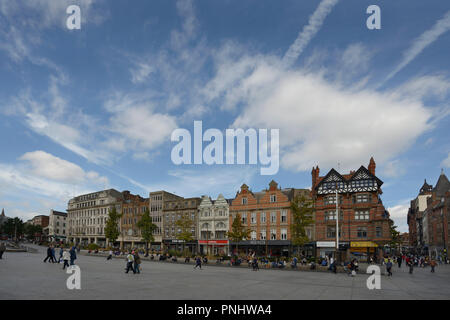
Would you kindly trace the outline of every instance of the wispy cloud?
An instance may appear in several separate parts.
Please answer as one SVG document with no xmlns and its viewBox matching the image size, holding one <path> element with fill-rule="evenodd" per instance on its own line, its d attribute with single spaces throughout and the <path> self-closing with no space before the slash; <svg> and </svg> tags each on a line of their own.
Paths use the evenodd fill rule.
<svg viewBox="0 0 450 320">
<path fill-rule="evenodd" d="M 428 30 L 421 34 L 403 54 L 403 59 L 399 64 L 387 77 L 384 82 L 385 82 L 392 78 L 413 60 L 427 47 L 438 39 L 441 35 L 450 30 L 450 10 L 444 16 L 444 17 L 438 20 L 431 29 Z"/>
<path fill-rule="evenodd" d="M 310 16 L 308 24 L 303 29 L 299 34 L 297 38 L 287 51 L 282 61 L 288 66 L 294 63 L 301 54 L 311 40 L 318 32 L 322 26 L 325 19 L 339 0 L 322 0 L 317 8 L 314 13 Z"/>
</svg>

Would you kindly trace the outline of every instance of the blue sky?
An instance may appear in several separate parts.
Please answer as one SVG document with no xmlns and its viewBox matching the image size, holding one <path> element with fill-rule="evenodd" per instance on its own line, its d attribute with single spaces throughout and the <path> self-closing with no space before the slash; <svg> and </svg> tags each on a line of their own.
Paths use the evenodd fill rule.
<svg viewBox="0 0 450 320">
<path fill-rule="evenodd" d="M 344 173 L 368 164 L 371 155 L 376 159 L 378 177 L 384 181 L 382 199 L 402 231 L 406 231 L 406 216 L 409 200 L 415 197 L 425 178 L 434 185 L 443 167 L 447 174 L 450 167 L 449 114 L 450 74 L 450 3 L 443 1 L 367 1 L 363 0 L 283 1 L 184 1 L 62 0 L 16 1 L 0 0 L 0 204 L 8 215 L 27 219 L 37 214 L 48 214 L 50 209 L 65 210 L 68 199 L 78 194 L 106 188 L 114 188 L 148 196 L 148 192 L 164 189 L 184 196 L 217 195 L 233 196 L 244 181 L 255 191 L 263 190 L 273 178 L 283 187 L 310 188 L 312 166 L 319 165 L 323 176 L 333 167 Z M 280 129 L 280 170 L 276 176 L 260 176 L 259 165 L 173 165 L 169 155 L 175 144 L 169 140 L 175 128 L 193 129 L 193 120 L 203 120 L 203 128 L 276 128 Z M 65 9 L 72 4 L 80 5 L 82 20 L 81 30 L 67 30 Z M 381 30 L 368 30 L 366 8 L 373 3 L 381 7 Z"/>
</svg>

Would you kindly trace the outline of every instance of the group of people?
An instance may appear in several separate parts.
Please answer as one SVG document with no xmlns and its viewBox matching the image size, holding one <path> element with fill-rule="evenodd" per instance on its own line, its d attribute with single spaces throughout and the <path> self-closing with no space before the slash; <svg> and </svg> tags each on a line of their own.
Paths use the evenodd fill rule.
<svg viewBox="0 0 450 320">
<path fill-rule="evenodd" d="M 132 250 L 127 254 L 126 259 L 126 264 L 125 273 L 129 274 L 129 271 L 132 271 L 134 275 L 136 273 L 140 274 L 141 269 L 140 267 L 141 263 L 141 259 L 138 251 L 136 250 Z"/>
<path fill-rule="evenodd" d="M 56 250 L 54 246 L 53 245 L 49 245 L 47 249 L 47 253 L 46 258 L 42 261 L 45 263 L 48 261 L 52 263 L 62 263 L 63 261 L 63 270 L 67 267 L 74 265 L 75 260 L 77 259 L 76 248 L 75 246 L 71 246 L 70 250 L 66 249 L 62 246 L 60 246 L 59 251 L 59 257 L 57 260 L 56 255 Z M 69 263 L 70 260 L 70 265 Z"/>
</svg>

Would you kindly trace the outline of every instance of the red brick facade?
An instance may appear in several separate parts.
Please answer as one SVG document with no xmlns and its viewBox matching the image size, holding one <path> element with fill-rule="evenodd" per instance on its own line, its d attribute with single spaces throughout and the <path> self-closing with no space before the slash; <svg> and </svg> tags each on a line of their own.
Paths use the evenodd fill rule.
<svg viewBox="0 0 450 320">
<path fill-rule="evenodd" d="M 356 172 L 352 171 L 348 174 L 342 175 L 333 169 L 325 176 L 319 176 L 320 169 L 317 167 L 312 169 L 312 193 L 315 204 L 315 236 L 317 242 L 332 242 L 336 240 L 336 201 L 335 188 L 338 188 L 339 233 L 339 243 L 346 245 L 348 256 L 352 251 L 358 255 L 374 255 L 377 251 L 374 246 L 382 247 L 391 240 L 389 214 L 383 205 L 380 197 L 382 181 L 375 176 L 375 163 L 372 157 L 367 169 L 362 165 Z M 325 251 L 318 248 L 318 253 Z M 335 249 L 330 247 L 329 252 Z"/>
</svg>

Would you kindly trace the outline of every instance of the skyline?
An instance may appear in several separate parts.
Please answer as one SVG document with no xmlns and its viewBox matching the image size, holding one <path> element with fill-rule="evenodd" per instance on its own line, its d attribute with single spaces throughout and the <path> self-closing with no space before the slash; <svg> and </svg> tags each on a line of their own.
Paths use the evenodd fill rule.
<svg viewBox="0 0 450 320">
<path fill-rule="evenodd" d="M 272 178 L 284 187 L 311 188 L 311 167 L 319 165 L 322 175 L 332 168 L 345 173 L 367 165 L 372 155 L 377 163 L 377 176 L 384 181 L 382 200 L 400 230 L 407 231 L 406 217 L 410 200 L 416 197 L 425 179 L 434 186 L 443 168 L 448 175 L 450 164 L 449 118 L 450 62 L 447 57 L 450 49 L 450 4 L 434 0 L 425 4 L 420 1 L 376 1 L 381 10 L 381 30 L 368 30 L 366 25 L 368 1 L 286 1 L 281 4 L 268 1 L 223 1 L 214 3 L 195 1 L 136 1 L 131 5 L 124 1 L 78 0 L 24 2 L 0 0 L 0 127 L 2 154 L 0 165 L 0 204 L 8 216 L 29 219 L 35 214 L 45 214 L 51 209 L 66 210 L 68 200 L 73 196 L 110 188 L 125 190 L 148 197 L 148 191 L 164 190 L 187 197 L 206 194 L 215 199 L 220 192 L 230 199 L 244 182 L 256 191 L 264 189 Z M 175 145 L 169 139 L 174 129 L 191 128 L 196 120 L 202 120 L 205 128 L 217 128 L 223 132 L 228 128 L 280 129 L 280 170 L 275 176 L 260 176 L 258 165 L 173 165 L 169 154 Z M 82 17 L 81 30 L 67 30 L 65 9 L 72 4 L 79 4 Z"/>
</svg>

